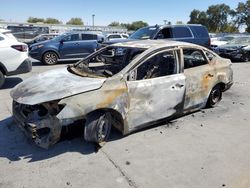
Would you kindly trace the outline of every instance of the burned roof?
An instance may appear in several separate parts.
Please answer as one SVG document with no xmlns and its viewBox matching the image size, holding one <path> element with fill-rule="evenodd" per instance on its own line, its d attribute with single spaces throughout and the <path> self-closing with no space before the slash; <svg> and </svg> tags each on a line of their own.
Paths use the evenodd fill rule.
<svg viewBox="0 0 250 188">
<path fill-rule="evenodd" d="M 165 40 L 138 40 L 134 41 L 124 42 L 114 44 L 111 46 L 126 47 L 131 47 L 147 49 L 154 48 L 170 47 L 183 46 L 194 47 L 198 47 L 200 46 L 190 43 L 177 41 Z"/>
</svg>

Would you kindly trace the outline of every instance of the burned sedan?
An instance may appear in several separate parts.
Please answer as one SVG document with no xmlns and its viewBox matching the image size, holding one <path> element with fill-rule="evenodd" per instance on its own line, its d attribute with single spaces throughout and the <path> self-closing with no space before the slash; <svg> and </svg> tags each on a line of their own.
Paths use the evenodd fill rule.
<svg viewBox="0 0 250 188">
<path fill-rule="evenodd" d="M 250 61 L 250 36 L 240 36 L 228 42 L 227 44 L 219 46 L 220 47 L 215 48 L 215 52 L 221 56 L 221 57 L 228 58 L 232 60 L 238 60 L 246 62 Z"/>
<path fill-rule="evenodd" d="M 201 46 L 183 42 L 155 40 L 145 40 L 113 44 L 113 45 L 103 48 L 73 65 L 66 67 L 45 72 L 30 78 L 16 86 L 11 92 L 13 100 L 13 115 L 18 124 L 34 141 L 39 146 L 46 148 L 60 140 L 61 131 L 63 126 L 69 126 L 73 123 L 79 121 L 84 127 L 84 137 L 86 141 L 101 143 L 107 141 L 111 127 L 118 129 L 124 135 L 153 124 L 159 121 L 175 118 L 186 113 L 192 112 L 205 107 L 213 107 L 221 100 L 223 91 L 227 90 L 233 84 L 233 76 L 230 60 L 221 58 L 213 52 Z M 100 61 L 95 63 L 96 59 Z"/>
</svg>

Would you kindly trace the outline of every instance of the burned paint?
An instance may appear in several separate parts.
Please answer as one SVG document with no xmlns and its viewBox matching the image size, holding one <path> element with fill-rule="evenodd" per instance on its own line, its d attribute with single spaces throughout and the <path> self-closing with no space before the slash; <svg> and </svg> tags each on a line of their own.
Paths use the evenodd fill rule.
<svg viewBox="0 0 250 188">
<path fill-rule="evenodd" d="M 182 48 L 188 48 L 202 50 L 208 52 L 208 50 L 199 46 L 187 43 L 172 41 L 167 42 L 158 40 L 154 41 L 149 41 L 145 40 L 121 44 L 116 44 L 112 47 L 141 48 L 145 48 L 144 52 L 134 58 L 128 58 L 124 65 L 119 64 L 121 59 L 119 50 L 119 62 L 111 69 L 100 69 L 96 68 L 88 72 L 84 72 L 86 64 L 83 66 L 76 65 L 69 68 L 56 69 L 29 79 L 20 84 L 10 92 L 14 101 L 13 106 L 13 115 L 22 129 L 32 137 L 36 143 L 42 147 L 46 148 L 55 143 L 60 139 L 60 134 L 62 126 L 66 126 L 79 120 L 86 120 L 89 116 L 94 114 L 99 115 L 103 112 L 108 112 L 112 124 L 125 134 L 146 126 L 150 123 L 156 122 L 161 119 L 170 118 L 179 114 L 184 114 L 204 107 L 212 88 L 218 84 L 224 84 L 226 90 L 232 85 L 233 81 L 232 71 L 230 61 L 221 58 L 209 50 L 216 57 L 206 65 L 184 69 L 184 58 Z M 144 64 L 149 59 L 155 55 L 171 50 L 174 51 L 172 58 L 176 58 L 174 67 L 176 72 L 166 75 L 147 77 L 137 77 L 137 70 L 140 64 Z M 84 134 L 97 134 L 91 131 Z M 88 58 L 92 59 L 95 57 L 91 56 Z M 107 75 L 105 77 L 97 75 Z M 131 55 L 132 53 L 127 54 L 127 56 Z M 97 51 L 95 55 L 99 55 Z"/>
</svg>

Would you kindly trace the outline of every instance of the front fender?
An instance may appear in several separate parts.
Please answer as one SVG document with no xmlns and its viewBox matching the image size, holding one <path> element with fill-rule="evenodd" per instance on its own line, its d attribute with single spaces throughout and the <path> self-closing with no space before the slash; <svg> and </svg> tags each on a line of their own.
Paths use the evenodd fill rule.
<svg viewBox="0 0 250 188">
<path fill-rule="evenodd" d="M 119 83 L 107 83 L 101 88 L 100 89 L 84 93 L 67 98 L 61 100 L 59 104 L 64 104 L 65 106 L 61 112 L 57 115 L 57 118 L 61 120 L 70 119 L 78 119 L 82 118 L 87 114 L 93 111 L 106 108 L 115 110 L 121 114 L 124 120 L 127 113 L 129 105 L 129 100 L 126 83 L 121 82 L 117 82 Z"/>
</svg>

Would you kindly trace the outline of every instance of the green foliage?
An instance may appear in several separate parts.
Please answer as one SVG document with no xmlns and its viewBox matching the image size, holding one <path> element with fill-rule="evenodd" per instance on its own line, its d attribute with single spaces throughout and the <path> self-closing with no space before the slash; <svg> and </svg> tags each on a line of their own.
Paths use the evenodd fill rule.
<svg viewBox="0 0 250 188">
<path fill-rule="evenodd" d="M 181 21 L 176 21 L 176 24 L 180 24 L 178 25 L 185 24 Z"/>
<path fill-rule="evenodd" d="M 219 4 L 215 5 L 210 5 L 206 11 L 200 11 L 196 9 L 194 9 L 190 14 L 190 19 L 189 24 L 201 24 L 207 27 L 210 33 L 211 32 L 238 32 L 238 28 L 236 23 L 233 20 L 229 21 L 230 19 L 228 18 L 233 18 L 236 14 L 237 13 L 228 6 L 229 5 L 223 4 Z"/>
<path fill-rule="evenodd" d="M 238 3 L 238 5 L 235 11 L 234 12 L 234 20 L 236 25 L 238 25 L 238 27 L 245 25 L 246 27 L 246 31 L 249 32 L 250 32 L 250 0 L 248 0 L 244 3 L 242 2 Z"/>
<path fill-rule="evenodd" d="M 115 27 L 119 27 L 120 25 L 120 23 L 116 21 L 111 22 L 108 26 Z"/>
<path fill-rule="evenodd" d="M 130 23 L 132 24 L 128 23 L 120 23 L 116 21 L 115 21 L 111 23 L 107 26 L 119 27 L 118 26 L 127 28 L 129 30 L 133 30 L 133 31 L 138 29 L 142 27 L 148 26 L 148 23 L 141 21 L 137 21 Z"/>
<path fill-rule="evenodd" d="M 84 24 L 81 18 L 79 18 L 75 17 L 77 18 L 72 18 L 65 24 L 74 25 L 84 25 Z"/>
<path fill-rule="evenodd" d="M 29 23 L 35 23 L 42 22 L 43 24 L 44 20 L 43 18 L 29 17 L 27 21 Z"/>
<path fill-rule="evenodd" d="M 47 18 L 44 22 L 44 23 L 51 24 L 59 24 L 62 23 L 58 20 L 54 18 Z"/>
</svg>

